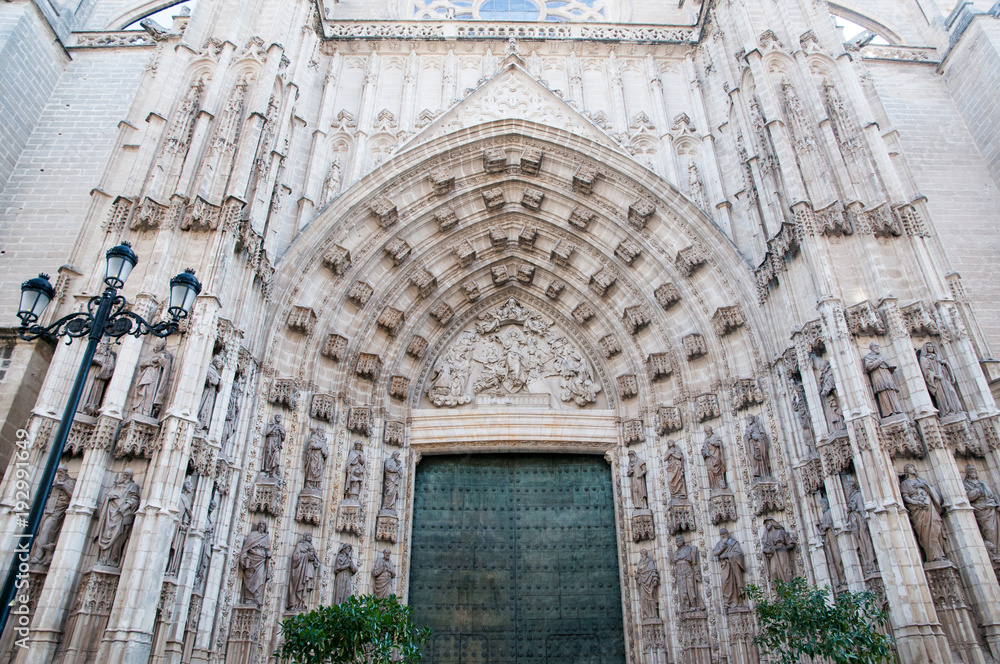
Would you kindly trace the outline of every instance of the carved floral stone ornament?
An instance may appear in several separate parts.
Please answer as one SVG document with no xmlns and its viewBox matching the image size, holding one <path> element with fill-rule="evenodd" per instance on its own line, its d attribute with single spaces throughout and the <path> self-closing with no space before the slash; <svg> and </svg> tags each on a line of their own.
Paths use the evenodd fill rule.
<svg viewBox="0 0 1000 664">
<path fill-rule="evenodd" d="M 480 313 L 471 329 L 464 330 L 440 353 L 432 368 L 425 391 L 432 405 L 439 407 L 454 407 L 472 403 L 487 405 L 549 406 L 559 403 L 581 407 L 596 403 L 602 388 L 590 363 L 582 352 L 554 327 L 553 321 L 524 306 L 517 298 L 510 298 L 501 305 Z"/>
</svg>

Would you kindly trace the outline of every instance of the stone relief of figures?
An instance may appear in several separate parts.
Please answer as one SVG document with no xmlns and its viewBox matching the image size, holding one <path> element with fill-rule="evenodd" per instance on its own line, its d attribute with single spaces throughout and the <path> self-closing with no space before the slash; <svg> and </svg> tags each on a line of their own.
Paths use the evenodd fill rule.
<svg viewBox="0 0 1000 664">
<path fill-rule="evenodd" d="M 947 559 L 945 551 L 945 536 L 942 518 L 942 501 L 935 489 L 919 476 L 913 464 L 906 464 L 900 487 L 904 504 L 909 512 L 914 531 L 927 562 Z"/>
<path fill-rule="evenodd" d="M 362 489 L 365 471 L 365 459 L 363 445 L 360 441 L 355 441 L 354 447 L 349 456 L 347 464 L 344 494 L 344 499 L 349 499 L 358 500 Z"/>
<path fill-rule="evenodd" d="M 186 478 L 183 484 L 180 500 L 180 512 L 177 527 L 171 545 L 166 571 L 166 576 L 177 576 L 191 524 L 192 518 L 192 497 L 194 489 L 191 478 Z"/>
<path fill-rule="evenodd" d="M 919 362 L 923 376 L 929 392 L 933 398 L 939 412 L 939 416 L 943 418 L 965 412 L 955 385 L 955 379 L 949 364 L 938 355 L 937 348 L 933 342 L 925 342 L 919 357 Z"/>
<path fill-rule="evenodd" d="M 171 378 L 173 356 L 166 348 L 166 342 L 162 340 L 156 340 L 150 353 L 142 357 L 139 364 L 139 371 L 134 390 L 131 410 L 133 414 L 156 419 L 160 416 L 162 408 L 166 400 Z"/>
<path fill-rule="evenodd" d="M 396 576 L 396 570 L 390 559 L 391 553 L 389 549 L 384 549 L 382 557 L 377 560 L 372 570 L 372 575 L 374 583 L 373 596 L 380 598 L 387 598 L 394 593 L 394 580 Z"/>
<path fill-rule="evenodd" d="M 701 453 L 705 460 L 708 473 L 708 484 L 710 489 L 717 490 L 727 489 L 725 448 L 721 437 L 715 432 L 711 426 L 706 425 L 703 430 L 706 436 Z"/>
<path fill-rule="evenodd" d="M 648 498 L 646 477 L 647 473 L 646 463 L 633 451 L 628 452 L 629 463 L 627 474 L 630 479 L 630 491 L 634 509 L 639 510 L 644 510 L 648 508 Z"/>
<path fill-rule="evenodd" d="M 198 431 L 207 431 L 210 427 L 213 413 L 221 382 L 221 374 L 224 364 L 221 354 L 217 354 L 213 358 L 208 368 L 198 412 Z"/>
<path fill-rule="evenodd" d="M 847 517 L 848 522 L 847 527 L 854 537 L 863 571 L 867 575 L 875 573 L 878 569 L 876 555 L 867 522 L 868 517 L 864 499 L 856 480 L 851 477 L 846 477 L 844 481 L 844 488 L 847 501 L 848 512 Z"/>
<path fill-rule="evenodd" d="M 666 480 L 668 489 L 670 493 L 671 501 L 677 501 L 687 498 L 687 489 L 686 485 L 683 453 L 680 449 L 675 440 L 670 439 L 667 443 L 667 453 L 665 459 L 667 474 Z"/>
<path fill-rule="evenodd" d="M 510 298 L 503 305 L 479 314 L 473 330 L 463 331 L 439 357 L 434 364 L 426 391 L 432 404 L 439 407 L 453 407 L 469 403 L 475 398 L 486 403 L 516 394 L 531 395 L 556 395 L 562 403 L 572 403 L 581 407 L 594 403 L 601 388 L 585 355 L 552 328 L 553 322 L 526 308 L 516 298 Z"/>
<path fill-rule="evenodd" d="M 699 611 L 704 609 L 698 587 L 702 580 L 700 565 L 700 554 L 697 548 L 686 543 L 683 535 L 678 534 L 675 538 L 677 548 L 672 560 L 674 567 L 681 612 Z"/>
<path fill-rule="evenodd" d="M 881 353 L 878 343 L 873 342 L 869 344 L 869 353 L 863 357 L 864 367 L 870 378 L 872 388 L 877 400 L 879 410 L 883 418 L 897 414 L 902 413 L 902 405 L 893 374 L 897 367 L 889 365 Z"/>
<path fill-rule="evenodd" d="M 303 470 L 304 474 L 304 488 L 320 491 L 326 463 L 329 452 L 324 425 L 321 424 L 312 429 L 305 445 Z"/>
<path fill-rule="evenodd" d="M 649 551 L 644 549 L 640 553 L 640 559 L 636 567 L 635 577 L 639 589 L 641 618 L 645 622 L 659 619 L 660 615 L 658 591 L 660 583 L 660 575 L 655 563 Z"/>
<path fill-rule="evenodd" d="M 114 351 L 110 340 L 104 340 L 98 346 L 91 363 L 91 369 L 88 378 L 88 384 L 84 392 L 86 396 L 79 410 L 90 417 L 97 417 L 104 398 L 107 385 L 112 377 L 116 364 L 117 355 Z"/>
<path fill-rule="evenodd" d="M 722 527 L 720 531 L 720 540 L 713 549 L 713 556 L 719 561 L 722 571 L 722 589 L 723 605 L 728 609 L 745 606 L 745 565 L 744 554 L 740 545 L 737 540 L 730 536 L 728 529 Z"/>
<path fill-rule="evenodd" d="M 747 415 L 747 426 L 744 436 L 745 443 L 753 477 L 757 479 L 771 478 L 772 474 L 770 455 L 770 438 L 762 424 L 759 415 Z"/>
<path fill-rule="evenodd" d="M 399 458 L 399 452 L 397 451 L 384 461 L 382 508 L 383 510 L 393 512 L 395 511 L 398 498 L 400 479 L 402 472 L 402 464 Z"/>
<path fill-rule="evenodd" d="M 271 578 L 272 572 L 270 563 L 271 553 L 270 549 L 271 545 L 266 521 L 261 520 L 255 525 L 253 530 L 247 535 L 239 555 L 239 566 L 243 583 L 241 595 L 241 603 L 258 607 L 262 606 L 266 582 Z"/>
<path fill-rule="evenodd" d="M 262 453 L 261 474 L 266 477 L 275 479 L 280 477 L 281 454 L 286 436 L 286 431 L 282 423 L 282 414 L 275 414 L 265 434 L 265 439 Z"/>
<path fill-rule="evenodd" d="M 47 565 L 51 563 L 54 551 L 77 480 L 69 475 L 67 466 L 60 464 L 57 470 L 56 476 L 34 543 L 34 552 L 29 562 L 35 565 Z"/>
<path fill-rule="evenodd" d="M 334 579 L 333 598 L 332 602 L 335 606 L 345 601 L 352 595 L 353 589 L 353 576 L 357 571 L 357 566 L 353 559 L 353 549 L 351 544 L 342 544 L 337 556 L 334 568 Z"/>
<path fill-rule="evenodd" d="M 829 361 L 824 361 L 820 373 L 820 394 L 823 399 L 824 410 L 830 432 L 835 432 L 844 429 L 845 425 L 839 400 L 832 366 Z"/>
<path fill-rule="evenodd" d="M 797 545 L 792 535 L 771 516 L 764 519 L 765 533 L 762 539 L 762 548 L 767 564 L 769 576 L 772 581 L 782 581 L 787 583 L 792 581 L 796 575 L 795 570 L 794 551 Z"/>
<path fill-rule="evenodd" d="M 140 487 L 133 479 L 133 472 L 129 467 L 118 474 L 113 485 L 107 490 L 101 505 L 97 534 L 98 554 L 98 565 L 114 568 L 120 568 L 125 547 L 130 536 L 135 515 L 140 503 Z"/>
<path fill-rule="evenodd" d="M 836 590 L 846 583 L 846 579 L 841 555 L 836 535 L 836 531 L 828 499 L 824 496 L 820 501 L 822 513 L 821 519 L 817 524 L 826 561 L 832 587 Z"/>
<path fill-rule="evenodd" d="M 291 611 L 301 611 L 306 609 L 306 601 L 309 594 L 315 587 L 315 579 L 321 567 L 321 563 L 312 540 L 312 533 L 307 531 L 302 533 L 291 554 L 290 573 L 288 588 L 287 609 Z"/>
<path fill-rule="evenodd" d="M 966 466 L 965 477 L 963 483 L 986 547 L 992 560 L 1000 560 L 1000 498 L 990 486 L 978 478 L 978 470 L 971 464 Z"/>
</svg>

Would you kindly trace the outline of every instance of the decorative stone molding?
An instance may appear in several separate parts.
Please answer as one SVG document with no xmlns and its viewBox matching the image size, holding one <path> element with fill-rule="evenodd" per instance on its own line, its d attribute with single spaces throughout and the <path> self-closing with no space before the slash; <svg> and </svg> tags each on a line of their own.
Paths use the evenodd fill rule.
<svg viewBox="0 0 1000 664">
<path fill-rule="evenodd" d="M 904 456 L 921 458 L 925 456 L 925 449 L 917 434 L 915 424 L 904 416 L 900 415 L 891 418 L 886 418 L 879 426 L 879 436 L 883 449 L 893 457 L 899 457 Z"/>
<path fill-rule="evenodd" d="M 806 323 L 801 329 L 792 335 L 797 345 L 801 347 L 806 353 L 810 353 L 817 356 L 823 355 L 826 351 L 826 342 L 824 338 L 821 324 L 818 320 Z"/>
<path fill-rule="evenodd" d="M 620 242 L 615 250 L 615 255 L 627 265 L 631 267 L 637 257 L 641 254 L 642 248 L 637 243 L 630 239 L 626 238 Z"/>
<path fill-rule="evenodd" d="M 463 283 L 462 288 L 467 300 L 471 302 L 477 301 L 481 296 L 481 292 L 478 283 L 472 279 Z"/>
<path fill-rule="evenodd" d="M 492 247 L 501 250 L 505 250 L 509 244 L 509 238 L 506 229 L 501 226 L 496 225 L 490 227 L 488 230 L 488 236 Z"/>
<path fill-rule="evenodd" d="M 912 204 L 903 204 L 892 207 L 895 213 L 904 230 L 909 236 L 918 237 L 929 237 L 930 233 L 922 215 L 918 207 Z"/>
<path fill-rule="evenodd" d="M 317 319 L 317 315 L 313 309 L 305 306 L 293 305 L 288 315 L 286 323 L 288 328 L 293 331 L 308 336 L 312 335 Z"/>
<path fill-rule="evenodd" d="M 430 314 L 440 325 L 445 326 L 454 318 L 455 313 L 452 307 L 446 302 L 441 301 L 430 312 Z"/>
<path fill-rule="evenodd" d="M 504 265 L 498 265 L 491 268 L 491 278 L 494 285 L 500 286 L 506 283 L 510 280 L 510 272 L 508 266 Z"/>
<path fill-rule="evenodd" d="M 668 282 L 657 287 L 654 292 L 654 297 L 659 305 L 665 310 L 668 310 L 675 305 L 680 302 L 681 298 L 679 293 L 674 285 Z"/>
<path fill-rule="evenodd" d="M 798 472 L 804 491 L 809 494 L 819 491 L 824 486 L 824 477 L 823 464 L 821 458 L 817 456 L 813 456 L 808 459 L 798 468 Z"/>
<path fill-rule="evenodd" d="M 281 480 L 259 476 L 255 485 L 249 509 L 253 512 L 270 514 L 274 516 L 281 516 L 282 512 L 282 504 L 283 486 Z"/>
<path fill-rule="evenodd" d="M 591 164 L 581 164 L 576 170 L 572 179 L 572 185 L 574 190 L 585 195 L 591 194 L 595 183 L 599 175 L 597 168 Z"/>
<path fill-rule="evenodd" d="M 540 171 L 544 152 L 539 148 L 533 146 L 529 146 L 525 148 L 520 157 L 520 167 L 522 172 L 531 175 L 537 175 Z"/>
<path fill-rule="evenodd" d="M 639 199 L 630 205 L 628 209 L 628 220 L 631 225 L 638 230 L 644 229 L 655 210 L 655 206 L 652 201 L 645 199 Z"/>
<path fill-rule="evenodd" d="M 633 305 L 624 309 L 623 314 L 623 324 L 630 334 L 635 335 L 651 323 L 650 313 L 644 305 Z"/>
<path fill-rule="evenodd" d="M 654 540 L 655 534 L 652 510 L 646 509 L 636 510 L 631 520 L 632 530 L 632 538 L 635 543 Z"/>
<path fill-rule="evenodd" d="M 359 435 L 369 436 L 371 433 L 372 424 L 371 409 L 366 407 L 350 407 L 347 425 L 348 430 Z"/>
<path fill-rule="evenodd" d="M 470 240 L 466 239 L 452 246 L 452 252 L 461 267 L 468 267 L 477 258 L 477 252 Z"/>
<path fill-rule="evenodd" d="M 355 374 L 362 378 L 374 381 L 378 379 L 381 367 L 381 358 L 376 354 L 363 352 L 359 354 L 355 364 Z"/>
<path fill-rule="evenodd" d="M 691 361 L 700 357 L 707 355 L 707 345 L 703 336 L 699 334 L 690 334 L 682 337 L 682 346 L 687 360 Z"/>
<path fill-rule="evenodd" d="M 763 260 L 756 270 L 758 297 L 760 303 L 764 301 L 771 285 L 777 283 L 778 275 L 785 271 L 787 258 L 795 257 L 799 250 L 799 234 L 797 225 L 784 222 L 777 234 L 767 242 L 767 251 Z"/>
<path fill-rule="evenodd" d="M 781 487 L 778 482 L 772 481 L 757 481 L 752 487 L 752 492 L 756 508 L 757 517 L 769 512 L 782 511 L 785 506 L 782 494 Z"/>
<path fill-rule="evenodd" d="M 310 416 L 317 419 L 321 419 L 332 423 L 336 414 L 336 399 L 335 395 L 318 393 L 313 396 L 310 409 Z"/>
<path fill-rule="evenodd" d="M 348 291 L 347 295 L 347 299 L 362 308 L 371 297 L 374 291 L 373 287 L 367 283 L 359 280 L 354 282 Z"/>
<path fill-rule="evenodd" d="M 904 325 L 909 332 L 911 336 L 940 336 L 941 328 L 935 315 L 930 308 L 922 302 L 916 302 L 899 309 L 903 320 Z"/>
<path fill-rule="evenodd" d="M 401 375 L 392 375 L 390 379 L 388 391 L 390 397 L 399 400 L 405 401 L 408 395 L 410 379 Z"/>
<path fill-rule="evenodd" d="M 620 353 L 622 349 L 617 339 L 614 335 L 609 334 L 600 338 L 598 341 L 598 345 L 599 345 L 606 358 L 610 358 Z"/>
<path fill-rule="evenodd" d="M 179 226 L 182 231 L 207 232 L 216 230 L 220 226 L 221 214 L 221 207 L 211 204 L 200 196 L 196 196 L 193 203 L 186 207 Z"/>
<path fill-rule="evenodd" d="M 318 526 L 322 525 L 323 508 L 324 504 L 323 498 L 316 490 L 303 489 L 297 497 L 295 519 L 298 522 Z"/>
<path fill-rule="evenodd" d="M 618 276 L 616 271 L 612 268 L 608 266 L 604 266 L 590 277 L 589 284 L 590 288 L 596 293 L 601 296 L 606 295 L 610 287 L 616 283 Z"/>
<path fill-rule="evenodd" d="M 587 323 L 596 316 L 596 314 L 592 307 L 586 302 L 581 302 L 572 310 L 571 314 L 575 321 L 580 324 L 583 325 Z"/>
<path fill-rule="evenodd" d="M 709 500 L 709 513 L 710 519 L 714 525 L 726 522 L 735 522 L 737 518 L 736 503 L 734 495 L 730 492 L 726 490 L 713 490 Z"/>
<path fill-rule="evenodd" d="M 111 48 L 134 47 L 156 47 L 157 38 L 144 31 L 128 30 L 127 31 L 105 32 L 101 31 L 72 33 L 76 42 L 67 46 L 74 48 Z"/>
<path fill-rule="evenodd" d="M 550 252 L 550 260 L 554 263 L 561 266 L 567 266 L 577 247 L 564 239 L 559 239 Z"/>
<path fill-rule="evenodd" d="M 945 446 L 959 456 L 967 456 L 984 457 L 986 452 L 986 446 L 974 435 L 967 418 L 964 414 L 955 414 L 941 420 L 940 425 L 941 433 Z M 921 423 L 921 432 L 924 433 L 923 423 Z M 927 436 L 923 435 L 926 444 Z"/>
<path fill-rule="evenodd" d="M 189 457 L 189 468 L 196 472 L 202 476 L 211 477 L 215 470 L 216 462 L 216 450 L 203 435 L 195 435 L 192 441 Z"/>
<path fill-rule="evenodd" d="M 352 267 L 352 260 L 349 250 L 339 245 L 334 245 L 323 255 L 323 265 L 329 269 L 335 276 L 343 276 Z"/>
<path fill-rule="evenodd" d="M 656 431 L 659 436 L 664 436 L 675 431 L 679 431 L 683 429 L 683 425 L 682 416 L 680 408 L 671 406 L 658 406 L 656 414 Z"/>
<path fill-rule="evenodd" d="M 545 195 L 543 191 L 530 187 L 526 187 L 523 192 L 521 200 L 521 205 L 526 208 L 535 211 L 539 211 Z"/>
<path fill-rule="evenodd" d="M 368 208 L 372 215 L 376 217 L 380 227 L 384 229 L 393 226 L 398 220 L 398 210 L 395 204 L 391 200 L 384 196 L 380 196 L 371 200 L 368 204 Z"/>
<path fill-rule="evenodd" d="M 432 169 L 428 175 L 430 181 L 435 195 L 441 196 L 450 192 L 454 189 L 455 177 L 451 170 L 446 166 L 439 166 Z"/>
<path fill-rule="evenodd" d="M 675 265 L 679 272 L 684 276 L 689 277 L 694 274 L 707 263 L 707 257 L 700 244 L 694 244 L 678 252 L 675 261 Z"/>
<path fill-rule="evenodd" d="M 571 226 L 581 230 L 586 230 L 596 217 L 596 214 L 581 206 L 577 206 L 571 213 L 568 221 Z"/>
<path fill-rule="evenodd" d="M 159 436 L 160 427 L 158 422 L 154 419 L 135 414 L 125 421 L 116 439 L 114 457 L 119 458 L 127 457 L 151 459 L 153 455 L 161 446 L 161 440 Z"/>
<path fill-rule="evenodd" d="M 398 517 L 393 514 L 385 513 L 378 513 L 376 520 L 376 530 L 375 537 L 376 541 L 396 543 L 398 535 Z"/>
<path fill-rule="evenodd" d="M 695 398 L 696 414 L 696 418 L 699 423 L 704 422 L 708 420 L 717 418 L 721 415 L 718 398 L 715 394 L 708 393 L 700 395 Z"/>
<path fill-rule="evenodd" d="M 854 231 L 853 225 L 842 204 L 840 201 L 836 201 L 825 208 L 815 211 L 814 217 L 816 225 L 816 231 L 820 234 L 828 236 L 848 236 L 853 235 Z"/>
<path fill-rule="evenodd" d="M 148 231 L 157 230 L 163 222 L 167 210 L 167 206 L 162 205 L 148 197 L 144 197 L 139 205 L 136 209 L 129 226 L 131 230 L 138 231 Z"/>
<path fill-rule="evenodd" d="M 331 333 L 327 337 L 321 349 L 321 355 L 336 362 L 342 361 L 345 356 L 348 343 L 348 339 L 342 335 Z"/>
<path fill-rule="evenodd" d="M 67 438 L 64 448 L 64 454 L 76 455 L 81 454 L 89 447 L 88 443 L 96 427 L 96 421 L 86 416 L 81 413 L 77 413 Z"/>
<path fill-rule="evenodd" d="M 422 358 L 428 346 L 427 340 L 423 337 L 419 335 L 413 335 L 408 344 L 406 350 L 406 354 L 418 360 Z"/>
<path fill-rule="evenodd" d="M 395 266 L 402 264 L 411 254 L 411 248 L 409 244 L 401 238 L 397 237 L 387 243 L 383 248 L 384 252 L 392 261 Z"/>
<path fill-rule="evenodd" d="M 638 386 L 636 374 L 624 374 L 617 377 L 617 382 L 619 394 L 621 399 L 625 400 L 633 398 L 638 395 Z"/>
<path fill-rule="evenodd" d="M 410 275 L 410 283 L 417 288 L 420 298 L 426 298 L 437 288 L 437 281 L 435 276 L 426 269 L 422 268 Z"/>
<path fill-rule="evenodd" d="M 536 269 L 535 266 L 526 263 L 518 266 L 516 273 L 516 277 L 519 282 L 526 285 L 530 285 L 533 281 Z"/>
<path fill-rule="evenodd" d="M 848 432 L 844 429 L 830 435 L 826 440 L 818 443 L 817 448 L 822 460 L 822 465 L 827 476 L 834 476 L 846 470 L 853 458 L 853 453 L 851 447 Z M 860 422 L 856 422 L 855 428 L 863 426 Z"/>
<path fill-rule="evenodd" d="M 718 308 L 713 315 L 712 320 L 715 333 L 720 337 L 724 337 L 742 327 L 746 321 L 745 317 L 739 305 L 734 305 Z"/>
<path fill-rule="evenodd" d="M 567 284 L 557 279 L 553 279 L 546 288 L 546 296 L 554 300 L 559 299 Z"/>
<path fill-rule="evenodd" d="M 877 237 L 900 237 L 903 233 L 902 223 L 895 216 L 888 203 L 882 203 L 876 207 L 860 212 L 859 215 L 864 221 L 863 223 L 867 230 Z"/>
<path fill-rule="evenodd" d="M 629 446 L 640 443 L 645 442 L 645 428 L 642 419 L 627 420 L 623 424 L 623 439 L 626 445 Z"/>
<path fill-rule="evenodd" d="M 437 224 L 440 231 L 445 232 L 457 226 L 459 222 L 456 211 L 451 206 L 447 206 L 436 211 L 433 216 Z"/>
<path fill-rule="evenodd" d="M 361 511 L 357 499 L 347 499 L 342 502 L 338 510 L 336 529 L 339 532 L 351 533 L 358 536 L 362 536 L 363 532 L 363 527 L 361 521 Z"/>
<path fill-rule="evenodd" d="M 733 386 L 732 391 L 732 399 L 734 406 L 737 410 L 745 410 L 751 406 L 763 403 L 763 394 L 758 379 L 738 379 Z"/>
<path fill-rule="evenodd" d="M 383 440 L 384 444 L 402 447 L 405 445 L 405 424 L 400 421 L 385 421 L 383 431 Z"/>
<path fill-rule="evenodd" d="M 881 314 L 870 301 L 866 300 L 847 308 L 845 314 L 848 328 L 853 336 L 865 335 L 872 336 L 885 334 L 887 329 Z"/>
<path fill-rule="evenodd" d="M 73 608 L 73 613 L 100 616 L 106 616 L 110 615 L 119 582 L 120 572 L 95 568 L 85 573 L 81 579 Z"/>
<path fill-rule="evenodd" d="M 405 319 L 404 312 L 388 305 L 382 312 L 375 323 L 387 332 L 391 336 L 396 336 L 403 324 Z"/>
<path fill-rule="evenodd" d="M 664 379 L 670 376 L 673 371 L 673 367 L 671 359 L 668 353 L 652 353 L 647 356 L 646 362 L 648 374 L 651 381 L 656 381 Z"/>
<path fill-rule="evenodd" d="M 499 147 L 495 148 L 489 148 L 484 151 L 483 156 L 483 167 L 486 172 L 491 174 L 503 172 L 505 170 L 507 162 L 507 155 L 504 149 Z"/>
<path fill-rule="evenodd" d="M 494 187 L 482 192 L 482 196 L 486 209 L 490 211 L 494 211 L 502 208 L 506 202 L 503 189 L 499 187 Z"/>
<path fill-rule="evenodd" d="M 667 511 L 668 515 L 668 527 L 671 535 L 675 535 L 679 532 L 696 530 L 694 511 L 690 503 L 686 500 L 680 500 L 682 501 L 672 502 Z"/>
<path fill-rule="evenodd" d="M 298 405 L 299 392 L 295 384 L 295 380 L 291 378 L 275 378 L 271 383 L 268 393 L 268 401 L 273 404 L 283 406 L 290 410 L 296 410 Z"/>
</svg>

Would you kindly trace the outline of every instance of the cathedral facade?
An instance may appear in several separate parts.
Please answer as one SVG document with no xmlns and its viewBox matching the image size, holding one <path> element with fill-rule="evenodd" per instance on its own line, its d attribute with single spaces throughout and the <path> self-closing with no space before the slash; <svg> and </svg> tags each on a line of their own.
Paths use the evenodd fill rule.
<svg viewBox="0 0 1000 664">
<path fill-rule="evenodd" d="M 101 290 L 105 251 L 128 241 L 140 259 L 123 292 L 138 315 L 163 320 L 171 275 L 191 267 L 204 287 L 177 335 L 105 343 L 97 351 L 28 568 L 28 590 L 0 647 L 13 662 L 266 662 L 280 645 L 282 618 L 357 594 L 398 595 L 433 632 L 424 659 L 433 663 L 582 662 L 758 664 L 754 614 L 744 588 L 800 576 L 836 591 L 871 589 L 888 610 L 899 662 L 985 664 L 1000 658 L 1000 366 L 989 349 L 999 343 L 1000 9 L 989 2 L 772 0 L 202 0 L 167 21 L 126 28 L 174 3 L 154 0 L 13 0 L 0 5 L 0 222 L 5 329 L 0 330 L 0 442 L 9 464 L 0 489 L 1 532 L 15 533 L 26 486 L 38 481 L 82 354 L 82 345 L 17 339 L 17 284 L 41 271 L 51 274 L 57 293 L 42 324 L 82 308 Z M 837 21 L 865 29 L 848 36 Z"/>
</svg>

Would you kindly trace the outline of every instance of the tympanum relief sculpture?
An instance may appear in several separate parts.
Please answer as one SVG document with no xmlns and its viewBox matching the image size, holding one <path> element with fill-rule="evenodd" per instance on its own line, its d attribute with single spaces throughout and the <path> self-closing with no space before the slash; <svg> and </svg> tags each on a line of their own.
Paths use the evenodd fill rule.
<svg viewBox="0 0 1000 664">
<path fill-rule="evenodd" d="M 436 407 L 454 407 L 475 402 L 481 405 L 537 405 L 570 404 L 582 407 L 596 402 L 602 388 L 596 380 L 592 366 L 583 353 L 555 328 L 552 321 L 525 307 L 516 298 L 510 298 L 503 305 L 481 313 L 472 328 L 461 332 L 439 356 L 434 364 L 426 388 L 428 399 Z"/>
</svg>

